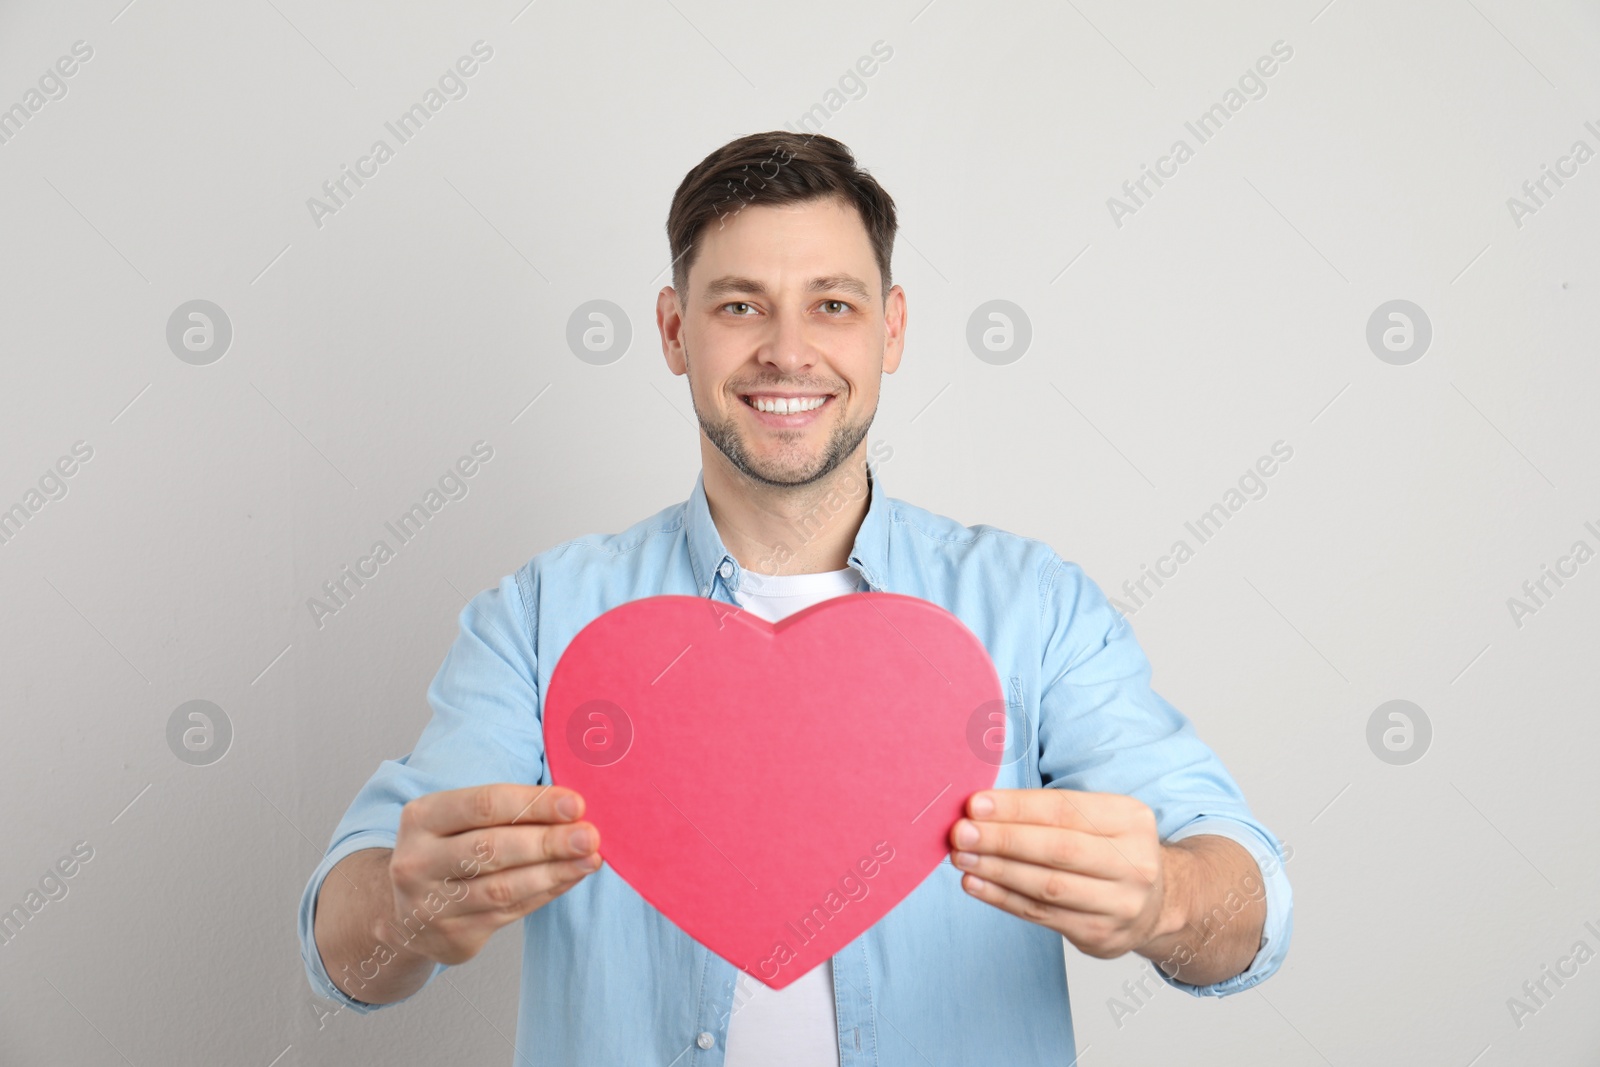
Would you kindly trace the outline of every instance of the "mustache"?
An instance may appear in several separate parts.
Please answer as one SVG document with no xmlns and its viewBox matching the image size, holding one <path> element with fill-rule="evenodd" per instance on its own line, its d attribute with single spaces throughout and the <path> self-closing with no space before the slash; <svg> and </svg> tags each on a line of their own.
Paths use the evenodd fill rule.
<svg viewBox="0 0 1600 1067">
<path fill-rule="evenodd" d="M 836 393 L 841 389 L 830 383 L 794 382 L 761 382 L 737 386 L 734 391 L 740 396 L 758 392 L 801 392 Z"/>
</svg>

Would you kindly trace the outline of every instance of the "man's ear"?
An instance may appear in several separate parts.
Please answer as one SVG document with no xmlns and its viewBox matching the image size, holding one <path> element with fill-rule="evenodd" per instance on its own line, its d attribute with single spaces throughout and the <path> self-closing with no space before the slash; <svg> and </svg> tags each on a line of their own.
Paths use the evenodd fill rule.
<svg viewBox="0 0 1600 1067">
<path fill-rule="evenodd" d="M 658 292 L 656 315 L 658 330 L 661 337 L 663 353 L 668 367 L 674 375 L 682 375 L 686 373 L 685 351 L 682 338 L 683 316 L 675 290 L 670 286 L 665 286 Z"/>
<path fill-rule="evenodd" d="M 885 308 L 885 321 L 886 335 L 883 367 L 884 373 L 893 373 L 899 365 L 903 353 L 907 320 L 907 309 L 904 291 L 900 285 L 893 285 L 889 293 Z"/>
</svg>

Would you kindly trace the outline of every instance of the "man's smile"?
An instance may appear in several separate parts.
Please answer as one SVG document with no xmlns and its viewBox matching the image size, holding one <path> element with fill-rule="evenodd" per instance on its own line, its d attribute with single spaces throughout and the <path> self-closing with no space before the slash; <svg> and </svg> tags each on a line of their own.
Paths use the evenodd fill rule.
<svg viewBox="0 0 1600 1067">
<path fill-rule="evenodd" d="M 824 393 L 793 393 L 759 392 L 741 395 L 740 399 L 758 423 L 774 428 L 804 428 L 816 422 L 824 411 L 830 410 L 834 395 Z"/>
</svg>

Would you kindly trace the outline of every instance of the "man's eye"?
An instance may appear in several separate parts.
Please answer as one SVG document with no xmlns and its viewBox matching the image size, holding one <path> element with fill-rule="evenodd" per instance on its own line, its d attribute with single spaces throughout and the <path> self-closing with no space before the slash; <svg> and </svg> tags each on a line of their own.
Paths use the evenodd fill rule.
<svg viewBox="0 0 1600 1067">
<path fill-rule="evenodd" d="M 732 302 L 722 306 L 725 308 L 743 308 L 747 309 L 752 306 L 746 302 Z M 744 317 L 743 311 L 735 311 L 736 317 Z"/>
<path fill-rule="evenodd" d="M 850 306 L 845 302 L 837 300 L 829 300 L 824 301 L 823 305 L 826 309 L 830 305 L 837 305 L 841 310 L 841 314 L 843 309 L 846 309 Z"/>
</svg>

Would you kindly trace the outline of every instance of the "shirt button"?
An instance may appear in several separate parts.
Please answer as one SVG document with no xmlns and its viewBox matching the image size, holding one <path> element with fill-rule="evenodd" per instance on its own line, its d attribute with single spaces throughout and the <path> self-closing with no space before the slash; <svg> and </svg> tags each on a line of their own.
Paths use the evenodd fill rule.
<svg viewBox="0 0 1600 1067">
<path fill-rule="evenodd" d="M 733 571 L 733 566 L 730 562 L 725 560 L 721 565 L 719 569 L 720 575 L 725 579 L 731 578 Z"/>
<path fill-rule="evenodd" d="M 704 1050 L 712 1048 L 715 1043 L 715 1037 L 709 1032 L 703 1031 L 698 1034 L 696 1039 L 696 1043 L 700 1049 Z"/>
</svg>

